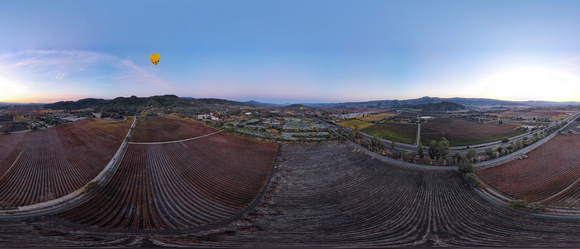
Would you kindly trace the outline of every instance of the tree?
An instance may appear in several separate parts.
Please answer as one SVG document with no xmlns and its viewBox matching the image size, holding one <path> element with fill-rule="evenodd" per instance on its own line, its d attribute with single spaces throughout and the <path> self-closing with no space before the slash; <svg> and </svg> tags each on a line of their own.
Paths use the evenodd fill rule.
<svg viewBox="0 0 580 249">
<path fill-rule="evenodd" d="M 488 148 L 487 150 L 486 148 L 486 153 L 490 158 L 494 159 L 495 157 L 495 150 L 492 148 Z"/>
<path fill-rule="evenodd" d="M 468 152 L 467 154 L 467 158 L 471 160 L 475 159 L 475 158 L 477 154 L 476 150 L 473 148 L 471 148 Z"/>
<path fill-rule="evenodd" d="M 424 157 L 424 152 L 423 147 L 420 141 L 418 147 L 418 152 L 420 159 L 423 159 Z"/>
<path fill-rule="evenodd" d="M 472 164 L 467 161 L 463 161 L 459 164 L 458 169 L 458 171 L 463 174 L 473 173 L 475 172 L 473 164 Z"/>
<path fill-rule="evenodd" d="M 460 162 L 461 160 L 461 156 L 459 152 L 457 152 L 454 154 L 454 158 L 455 162 Z"/>
<path fill-rule="evenodd" d="M 441 141 L 439 141 L 439 156 L 445 158 L 449 153 L 450 149 L 448 140 L 444 137 L 443 138 L 442 136 Z"/>
<path fill-rule="evenodd" d="M 392 139 L 391 147 L 394 151 L 396 147 L 396 142 L 393 140 Z"/>
<path fill-rule="evenodd" d="M 413 152 L 409 151 L 404 154 L 405 160 L 405 161 L 412 162 L 415 156 L 415 154 Z"/>
<path fill-rule="evenodd" d="M 428 153 L 431 159 L 435 159 L 436 157 L 438 160 L 438 153 L 439 155 L 438 149 L 438 145 L 437 141 L 433 140 L 431 140 L 429 144 L 429 148 Z"/>
<path fill-rule="evenodd" d="M 354 129 L 349 133 L 349 136 L 351 140 L 355 140 L 358 136 L 358 130 Z"/>
</svg>

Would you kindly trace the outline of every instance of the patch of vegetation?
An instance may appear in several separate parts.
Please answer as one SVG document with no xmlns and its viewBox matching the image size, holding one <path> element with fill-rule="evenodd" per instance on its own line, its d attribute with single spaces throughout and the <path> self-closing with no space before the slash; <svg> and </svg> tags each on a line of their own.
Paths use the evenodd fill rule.
<svg viewBox="0 0 580 249">
<path fill-rule="evenodd" d="M 387 123 L 376 124 L 365 128 L 361 128 L 361 131 L 370 135 L 379 137 L 380 138 L 398 142 L 410 144 L 414 144 L 416 140 L 417 126 L 413 124 L 403 124 L 399 123 L 385 122 Z"/>
<path fill-rule="evenodd" d="M 568 117 L 568 114 L 561 114 L 556 116 L 555 116 L 551 118 L 550 117 L 550 121 L 554 121 L 562 119 Z"/>
<path fill-rule="evenodd" d="M 458 167 L 458 171 L 463 174 L 466 174 L 475 173 L 473 164 L 470 163 L 466 161 L 464 161 L 460 163 Z"/>
<path fill-rule="evenodd" d="M 374 124 L 370 123 L 355 119 L 351 120 L 345 121 L 344 122 L 336 123 L 339 125 L 353 129 L 362 129 L 372 125 Z"/>
<path fill-rule="evenodd" d="M 380 121 L 387 118 L 393 117 L 399 114 L 395 113 L 382 113 L 380 114 L 367 116 L 361 119 L 364 121 Z"/>
<path fill-rule="evenodd" d="M 529 204 L 527 200 L 517 199 L 519 200 L 512 200 L 508 201 L 508 206 L 511 208 L 523 210 L 536 213 L 542 212 L 545 210 L 545 206 L 538 202 L 534 202 L 530 203 Z"/>
<path fill-rule="evenodd" d="M 95 192 L 99 187 L 99 186 L 98 182 L 94 181 L 92 181 L 86 185 L 84 189 L 84 192 L 87 194 L 91 194 Z"/>
<path fill-rule="evenodd" d="M 443 136 L 439 142 L 435 140 L 431 140 L 429 144 L 429 148 L 428 152 L 431 159 L 435 159 L 439 160 L 441 158 L 446 158 L 449 153 L 450 149 L 449 143 L 447 139 Z"/>
<path fill-rule="evenodd" d="M 467 173 L 466 176 L 468 180 L 471 184 L 473 186 L 477 188 L 481 188 L 482 187 L 482 183 L 479 179 L 477 175 L 474 173 Z"/>
</svg>

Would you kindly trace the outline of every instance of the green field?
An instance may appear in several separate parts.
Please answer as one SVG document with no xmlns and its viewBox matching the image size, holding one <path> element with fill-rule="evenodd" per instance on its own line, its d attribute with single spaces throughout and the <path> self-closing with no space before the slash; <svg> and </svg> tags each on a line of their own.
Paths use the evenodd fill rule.
<svg viewBox="0 0 580 249">
<path fill-rule="evenodd" d="M 396 116 L 399 114 L 395 113 L 380 113 L 382 114 L 373 115 L 362 118 L 363 121 L 380 121 L 380 120 Z"/>
<path fill-rule="evenodd" d="M 466 119 L 458 118 L 438 118 L 429 121 L 421 126 L 421 141 L 424 145 L 428 145 L 431 140 L 439 140 L 442 136 L 449 140 L 450 146 L 460 146 L 480 144 L 500 140 L 521 134 L 526 133 L 525 131 L 520 131 L 514 130 L 518 125 L 506 124 L 499 125 L 495 124 L 485 124 Z"/>
<path fill-rule="evenodd" d="M 353 129 L 355 129 L 355 125 L 358 126 L 359 129 L 362 129 L 369 126 L 373 125 L 373 123 L 370 123 L 355 119 L 354 120 L 350 120 L 338 123 L 336 124 Z"/>
<path fill-rule="evenodd" d="M 413 124 L 387 122 L 385 123 L 377 124 L 361 129 L 362 132 L 385 139 L 403 143 L 411 144 L 415 144 L 416 140 L 417 129 L 417 125 Z"/>
</svg>

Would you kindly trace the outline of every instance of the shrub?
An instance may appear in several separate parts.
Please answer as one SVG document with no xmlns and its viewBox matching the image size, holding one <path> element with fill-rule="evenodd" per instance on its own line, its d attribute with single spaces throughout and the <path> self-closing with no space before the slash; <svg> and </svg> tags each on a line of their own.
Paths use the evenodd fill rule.
<svg viewBox="0 0 580 249">
<path fill-rule="evenodd" d="M 478 188 L 482 187 L 482 184 L 478 177 L 475 173 L 467 173 L 466 176 L 471 184 L 475 187 Z"/>
<path fill-rule="evenodd" d="M 538 202 L 533 202 L 526 205 L 526 210 L 532 212 L 538 213 L 539 212 L 543 212 L 545 210 L 545 206 L 541 204 Z"/>
<path fill-rule="evenodd" d="M 94 181 L 92 181 L 85 186 L 84 191 L 87 194 L 91 194 L 95 192 L 99 187 L 99 186 L 98 182 Z"/>
<path fill-rule="evenodd" d="M 508 205 L 510 208 L 519 209 L 524 209 L 528 205 L 528 201 L 527 200 L 523 200 L 519 199 L 517 200 L 512 200 L 508 201 Z"/>
<path fill-rule="evenodd" d="M 467 161 L 463 161 L 459 164 L 458 169 L 458 171 L 463 174 L 474 173 L 474 168 L 473 164 L 472 164 Z"/>
</svg>

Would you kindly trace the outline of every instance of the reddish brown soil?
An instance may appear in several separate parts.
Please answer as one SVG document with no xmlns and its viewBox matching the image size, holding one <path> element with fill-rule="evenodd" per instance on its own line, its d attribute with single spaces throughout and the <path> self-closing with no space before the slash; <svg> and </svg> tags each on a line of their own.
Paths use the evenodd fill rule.
<svg viewBox="0 0 580 249">
<path fill-rule="evenodd" d="M 568 135 L 558 135 L 543 145 L 529 153 L 527 159 L 513 161 L 503 165 L 477 171 L 481 178 L 493 187 L 511 196 L 521 199 L 525 199 L 529 201 L 539 201 L 549 197 L 563 190 L 580 178 L 580 154 L 578 150 L 580 147 L 580 135 L 566 134 Z M 548 204 L 558 205 L 560 203 L 552 201 Z"/>
<path fill-rule="evenodd" d="M 215 132 L 217 130 L 200 123 L 192 120 L 188 121 L 171 119 L 162 117 L 146 117 L 137 121 L 136 128 L 132 137 L 132 142 L 159 142 L 180 140 L 204 135 Z"/>
<path fill-rule="evenodd" d="M 431 140 L 435 140 L 439 141 L 443 136 L 449 141 L 451 146 L 459 146 L 477 144 L 495 141 L 508 137 L 517 135 L 523 133 L 516 130 L 517 125 L 507 124 L 498 125 L 492 124 L 484 124 L 471 120 L 459 118 L 439 118 L 428 121 L 421 126 L 421 141 L 424 145 L 428 145 Z"/>
<path fill-rule="evenodd" d="M 121 122 L 106 122 L 86 119 L 80 121 L 56 127 L 34 131 L 0 136 L 0 145 L 2 149 L 0 153 L 0 207 L 11 207 L 28 205 L 50 200 L 66 195 L 81 187 L 98 174 L 115 153 L 129 129 L 132 119 Z"/>
<path fill-rule="evenodd" d="M 112 228 L 140 229 L 186 228 L 210 224 L 226 219 L 251 203 L 261 190 L 267 179 L 276 155 L 277 144 L 251 140 L 223 133 L 220 133 L 191 141 L 160 144 L 131 144 L 118 170 L 108 184 L 95 197 L 79 206 L 58 215 L 64 219 L 93 226 Z"/>
</svg>

